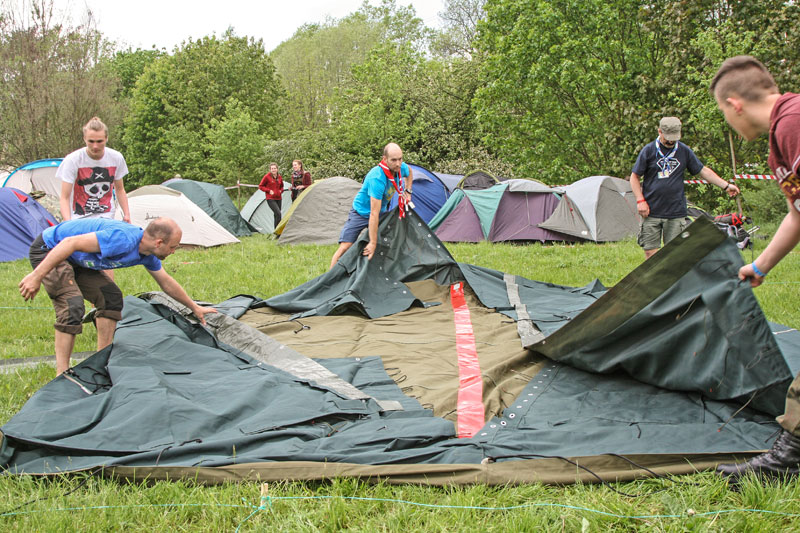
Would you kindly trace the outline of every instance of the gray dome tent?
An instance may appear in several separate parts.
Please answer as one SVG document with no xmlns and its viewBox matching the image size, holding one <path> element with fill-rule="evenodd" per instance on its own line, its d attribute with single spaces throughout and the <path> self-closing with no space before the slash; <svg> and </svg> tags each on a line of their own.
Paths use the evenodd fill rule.
<svg viewBox="0 0 800 533">
<path fill-rule="evenodd" d="M 538 227 L 598 242 L 619 241 L 638 233 L 640 218 L 637 212 L 635 199 L 628 181 L 608 176 L 591 176 L 564 187 L 565 195 L 551 216 Z"/>
</svg>

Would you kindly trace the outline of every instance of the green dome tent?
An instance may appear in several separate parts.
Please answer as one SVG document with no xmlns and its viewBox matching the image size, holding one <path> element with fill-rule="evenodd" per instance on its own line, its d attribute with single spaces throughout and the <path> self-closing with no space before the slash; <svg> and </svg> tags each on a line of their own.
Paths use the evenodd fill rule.
<svg viewBox="0 0 800 533">
<path fill-rule="evenodd" d="M 185 179 L 172 179 L 164 184 L 168 187 L 181 192 L 202 209 L 229 232 L 237 237 L 250 235 L 256 230 L 244 220 L 235 206 L 224 188 L 220 185 Z"/>
</svg>

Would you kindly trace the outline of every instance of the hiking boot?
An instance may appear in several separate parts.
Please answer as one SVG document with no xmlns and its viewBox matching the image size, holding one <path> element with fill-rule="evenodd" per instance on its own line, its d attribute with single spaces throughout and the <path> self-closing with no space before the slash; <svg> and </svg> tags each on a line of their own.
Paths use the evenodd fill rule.
<svg viewBox="0 0 800 533">
<path fill-rule="evenodd" d="M 735 464 L 721 464 L 717 466 L 716 471 L 729 479 L 730 482 L 735 484 L 748 472 L 752 472 L 760 478 L 765 479 L 773 478 L 784 479 L 797 476 L 800 471 L 800 438 L 793 435 L 786 430 L 782 430 L 781 433 L 768 451 L 751 459 L 745 463 Z"/>
</svg>

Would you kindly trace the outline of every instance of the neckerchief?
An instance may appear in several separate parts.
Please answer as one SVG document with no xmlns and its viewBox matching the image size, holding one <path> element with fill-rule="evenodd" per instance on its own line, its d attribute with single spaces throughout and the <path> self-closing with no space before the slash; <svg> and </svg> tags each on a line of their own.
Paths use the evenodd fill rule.
<svg viewBox="0 0 800 533">
<path fill-rule="evenodd" d="M 388 180 L 391 182 L 398 194 L 399 214 L 399 218 L 404 218 L 406 213 L 406 205 L 404 195 L 404 189 L 403 182 L 401 178 L 400 172 L 399 170 L 395 179 L 390 170 L 383 160 L 378 163 L 378 165 L 383 171 Z"/>
<path fill-rule="evenodd" d="M 667 177 L 674 171 L 676 170 L 680 163 L 674 156 L 677 151 L 679 143 L 676 140 L 675 145 L 671 151 L 665 156 L 661 150 L 661 144 L 659 138 L 656 138 L 655 145 L 658 155 L 662 158 L 655 161 L 661 171 Z"/>
<path fill-rule="evenodd" d="M 293 171 L 292 174 L 292 183 L 295 187 L 301 185 L 302 185 L 302 180 L 304 176 L 304 172 L 302 171 Z"/>
</svg>

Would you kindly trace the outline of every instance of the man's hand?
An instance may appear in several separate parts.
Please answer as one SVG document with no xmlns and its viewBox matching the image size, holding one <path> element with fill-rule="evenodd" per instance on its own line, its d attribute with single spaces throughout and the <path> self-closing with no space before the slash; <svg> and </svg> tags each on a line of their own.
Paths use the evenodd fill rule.
<svg viewBox="0 0 800 533">
<path fill-rule="evenodd" d="M 749 280 L 751 287 L 755 288 L 761 285 L 764 281 L 764 277 L 757 275 L 754 271 L 751 264 L 746 264 L 739 269 L 738 276 L 741 281 Z"/>
<path fill-rule="evenodd" d="M 211 313 L 217 313 L 218 311 L 211 307 L 197 306 L 193 311 L 194 314 L 204 326 L 206 323 L 205 319 L 205 315 Z"/>
<path fill-rule="evenodd" d="M 648 203 L 646 201 L 642 201 L 637 203 L 637 210 L 639 215 L 643 218 L 647 218 L 649 215 L 650 210 L 649 207 Z"/>
<path fill-rule="evenodd" d="M 126 213 L 126 214 L 123 215 L 123 221 L 129 224 L 131 224 L 131 219 L 130 215 Z"/>
<path fill-rule="evenodd" d="M 377 243 L 373 242 L 369 242 L 365 247 L 362 253 L 362 255 L 368 256 L 368 260 L 371 260 L 375 252 Z"/>
<path fill-rule="evenodd" d="M 728 186 L 726 191 L 729 197 L 734 197 L 740 193 L 740 189 L 734 184 L 729 182 L 729 186 Z"/>
<path fill-rule="evenodd" d="M 41 281 L 38 277 L 35 272 L 31 272 L 22 279 L 18 285 L 21 295 L 26 301 L 34 299 L 39 290 L 41 285 Z"/>
</svg>

